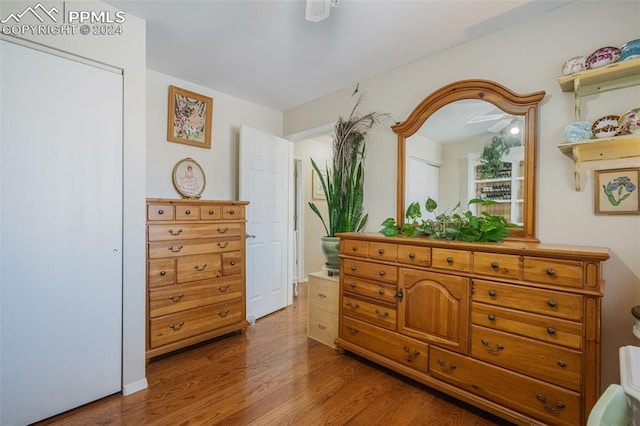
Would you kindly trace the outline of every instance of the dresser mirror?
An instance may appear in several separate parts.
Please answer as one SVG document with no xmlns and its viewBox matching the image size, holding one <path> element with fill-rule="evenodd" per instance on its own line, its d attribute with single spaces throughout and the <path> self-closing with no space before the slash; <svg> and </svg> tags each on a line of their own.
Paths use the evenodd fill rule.
<svg viewBox="0 0 640 426">
<path fill-rule="evenodd" d="M 501 215 L 518 226 L 511 229 L 511 239 L 535 240 L 536 148 L 537 106 L 546 93 L 542 91 L 520 95 L 495 82 L 484 80 L 463 80 L 445 86 L 426 97 L 413 111 L 405 121 L 391 127 L 398 136 L 397 218 L 399 224 L 403 224 L 406 208 L 411 202 L 418 201 L 423 205 L 429 196 L 438 202 L 440 212 L 453 207 L 459 202 L 464 209 L 469 200 L 475 198 L 491 199 L 497 203 L 486 206 L 475 204 L 470 207 L 475 214 L 485 211 L 494 215 Z"/>
</svg>

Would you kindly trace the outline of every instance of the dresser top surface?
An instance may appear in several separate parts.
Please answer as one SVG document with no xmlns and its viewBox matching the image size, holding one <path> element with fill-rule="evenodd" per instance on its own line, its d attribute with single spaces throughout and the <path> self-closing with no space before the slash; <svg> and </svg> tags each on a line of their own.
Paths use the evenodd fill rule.
<svg viewBox="0 0 640 426">
<path fill-rule="evenodd" d="M 215 204 L 238 205 L 247 205 L 250 203 L 247 201 L 233 200 L 218 200 L 196 199 L 180 199 L 158 198 L 147 198 L 146 201 L 147 204 L 173 204 L 177 205 L 186 204 L 190 205 L 205 204 Z"/>
</svg>

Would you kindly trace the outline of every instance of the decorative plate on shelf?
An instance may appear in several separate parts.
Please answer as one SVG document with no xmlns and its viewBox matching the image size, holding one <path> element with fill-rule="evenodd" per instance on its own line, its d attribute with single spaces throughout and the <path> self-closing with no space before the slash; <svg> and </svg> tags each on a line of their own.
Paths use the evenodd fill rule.
<svg viewBox="0 0 640 426">
<path fill-rule="evenodd" d="M 564 63 L 562 70 L 562 75 L 568 75 L 582 71 L 587 70 L 586 61 L 586 56 L 575 56 Z"/>
<path fill-rule="evenodd" d="M 637 48 L 632 48 L 628 49 L 621 53 L 621 55 L 619 61 L 624 61 L 632 59 L 639 58 L 640 56 L 640 47 L 635 47 Z"/>
<path fill-rule="evenodd" d="M 565 141 L 570 142 L 575 142 L 584 140 L 588 140 L 592 138 L 592 130 L 591 132 L 592 123 L 587 121 L 578 121 L 570 124 L 566 127 L 564 131 Z"/>
<path fill-rule="evenodd" d="M 609 115 L 600 118 L 593 123 L 591 130 L 593 134 L 596 138 L 602 138 L 611 137 L 617 135 L 619 132 L 618 122 L 620 117 L 616 115 Z"/>
<path fill-rule="evenodd" d="M 587 68 L 592 69 L 598 68 L 609 64 L 617 62 L 621 55 L 621 50 L 618 48 L 609 46 L 598 49 L 588 56 L 586 61 L 587 65 Z"/>
<path fill-rule="evenodd" d="M 640 108 L 635 108 L 626 112 L 621 116 L 618 121 L 618 125 L 621 133 L 626 134 L 640 134 Z"/>
</svg>

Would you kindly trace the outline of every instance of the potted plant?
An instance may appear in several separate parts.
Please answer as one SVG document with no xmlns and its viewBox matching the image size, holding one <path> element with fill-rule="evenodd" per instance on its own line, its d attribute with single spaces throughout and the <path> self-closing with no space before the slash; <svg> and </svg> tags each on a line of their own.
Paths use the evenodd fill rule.
<svg viewBox="0 0 640 426">
<path fill-rule="evenodd" d="M 481 154 L 482 170 L 482 179 L 488 179 L 497 177 L 499 172 L 503 169 L 504 166 L 502 160 L 503 155 L 509 154 L 511 148 L 522 144 L 520 138 L 501 134 L 492 137 L 490 144 L 484 146 Z"/>
<path fill-rule="evenodd" d="M 372 112 L 360 116 L 357 111 L 361 97 L 357 101 L 350 114 L 346 119 L 339 117 L 334 127 L 333 142 L 333 151 L 331 163 L 327 165 L 326 172 L 323 174 L 315 161 L 311 159 L 312 165 L 319 178 L 327 203 L 327 221 L 315 203 L 309 201 L 309 206 L 321 220 L 327 235 L 321 239 L 321 247 L 326 259 L 326 266 L 329 272 L 336 272 L 339 268 L 338 255 L 338 244 L 339 240 L 335 235 L 341 232 L 360 232 L 367 223 L 368 215 L 363 212 L 364 189 L 364 167 L 366 140 L 367 133 L 387 114 Z"/>
</svg>

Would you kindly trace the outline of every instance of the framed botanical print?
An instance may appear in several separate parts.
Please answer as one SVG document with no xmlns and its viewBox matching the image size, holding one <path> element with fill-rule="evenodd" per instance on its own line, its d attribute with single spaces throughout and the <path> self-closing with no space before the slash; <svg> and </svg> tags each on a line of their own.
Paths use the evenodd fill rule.
<svg viewBox="0 0 640 426">
<path fill-rule="evenodd" d="M 312 169 L 312 199 L 321 200 L 325 200 L 326 198 L 321 182 L 321 180 L 316 171 Z M 326 178 L 326 170 L 320 170 L 324 178 Z"/>
<path fill-rule="evenodd" d="M 211 145 L 213 98 L 173 86 L 169 86 L 167 137 L 167 141 L 210 149 Z"/>
<path fill-rule="evenodd" d="M 200 165 L 196 161 L 191 158 L 186 158 L 177 162 L 173 169 L 172 175 L 173 183 L 176 189 L 184 198 L 195 199 L 199 199 L 206 185 L 206 180 L 204 172 Z"/>
<path fill-rule="evenodd" d="M 595 184 L 594 193 L 595 198 L 594 202 L 596 215 L 636 215 L 640 214 L 640 199 L 638 186 L 640 179 L 640 168 L 621 168 L 617 169 L 598 170 L 594 171 L 594 180 Z"/>
</svg>

